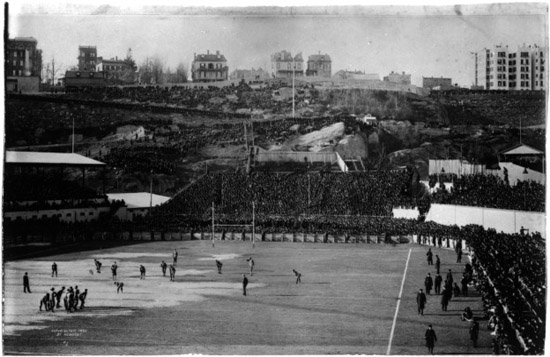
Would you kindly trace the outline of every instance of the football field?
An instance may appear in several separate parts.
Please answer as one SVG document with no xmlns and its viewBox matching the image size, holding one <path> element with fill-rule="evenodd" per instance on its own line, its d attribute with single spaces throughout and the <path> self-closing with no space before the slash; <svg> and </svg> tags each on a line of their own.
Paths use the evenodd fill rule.
<svg viewBox="0 0 550 357">
<path fill-rule="evenodd" d="M 254 249 L 249 242 L 219 241 L 213 249 L 210 241 L 148 242 L 147 243 L 6 262 L 4 266 L 4 354 L 302 354 L 425 354 L 424 331 L 432 323 L 438 336 L 435 352 L 459 354 L 490 353 L 490 337 L 484 328 L 487 322 L 481 321 L 479 348 L 473 349 L 469 340 L 467 323 L 459 321 L 459 313 L 468 305 L 481 317 L 481 300 L 472 289 L 470 297 L 453 298 L 446 313 L 440 310 L 439 296 L 429 295 L 424 317 L 416 312 L 416 292 L 421 288 L 427 271 L 435 277 L 435 269 L 426 265 L 426 247 L 413 244 L 390 245 L 380 244 L 330 244 L 257 242 Z M 75 286 L 88 290 L 85 308 L 69 314 L 62 307 L 54 312 L 39 311 L 40 300 L 52 288 Z M 453 250 L 431 248 L 442 260 L 442 277 L 451 268 L 456 282 L 460 280 L 463 264 L 456 263 Z M 160 266 L 162 260 L 171 265 L 173 249 L 179 252 L 175 281 L 163 276 Z M 118 281 L 124 282 L 124 292 L 118 294 L 109 268 L 116 260 L 118 267 Z M 32 294 L 23 293 L 23 272 L 29 273 Z M 247 296 L 243 295 L 242 274 L 248 274 Z M 95 272 L 94 258 L 103 262 L 101 274 Z M 54 261 L 58 264 L 58 277 L 51 277 L 51 266 Z M 252 276 L 246 259 L 250 257 L 256 262 Z M 302 284 L 297 284 L 293 268 L 302 274 Z M 139 265 L 146 267 L 146 279 L 140 279 Z M 222 275 L 217 272 L 215 258 L 223 263 Z"/>
</svg>

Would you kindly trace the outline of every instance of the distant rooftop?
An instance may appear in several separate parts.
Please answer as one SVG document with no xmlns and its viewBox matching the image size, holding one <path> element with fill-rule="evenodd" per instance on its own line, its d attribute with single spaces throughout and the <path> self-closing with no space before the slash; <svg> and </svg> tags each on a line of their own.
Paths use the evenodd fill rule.
<svg viewBox="0 0 550 357">
<path fill-rule="evenodd" d="M 217 61 L 221 62 L 225 62 L 227 60 L 226 59 L 223 54 L 220 54 L 217 50 L 216 53 L 211 53 L 208 50 L 206 54 L 201 54 L 195 55 L 194 59 L 200 61 L 204 61 L 217 62 Z"/>
<path fill-rule="evenodd" d="M 89 158 L 79 154 L 71 153 L 34 152 L 14 151 L 6 151 L 6 164 L 21 165 L 50 166 L 103 166 L 106 164 Z"/>
<path fill-rule="evenodd" d="M 15 37 L 15 38 L 11 40 L 13 41 L 30 42 L 37 42 L 37 40 L 35 38 L 31 37 Z"/>
</svg>

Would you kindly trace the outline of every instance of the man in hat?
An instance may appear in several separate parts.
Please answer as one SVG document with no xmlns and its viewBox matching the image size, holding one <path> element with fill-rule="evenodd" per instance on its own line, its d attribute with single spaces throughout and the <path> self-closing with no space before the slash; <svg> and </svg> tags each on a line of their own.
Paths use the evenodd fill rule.
<svg viewBox="0 0 550 357">
<path fill-rule="evenodd" d="M 429 325 L 428 329 L 426 330 L 425 335 L 426 345 L 428 348 L 429 353 L 433 355 L 434 354 L 433 351 L 435 343 L 437 340 L 436 334 L 432 327 L 432 325 Z"/>
<path fill-rule="evenodd" d="M 248 284 L 248 280 L 245 274 L 243 274 L 243 279 L 242 283 L 243 287 L 243 294 L 244 296 L 248 295 L 246 293 L 246 289 Z"/>
<path fill-rule="evenodd" d="M 422 289 L 421 288 L 417 294 L 416 301 L 417 302 L 418 314 L 423 315 L 423 311 L 425 307 L 427 300 L 426 296 Z"/>
</svg>

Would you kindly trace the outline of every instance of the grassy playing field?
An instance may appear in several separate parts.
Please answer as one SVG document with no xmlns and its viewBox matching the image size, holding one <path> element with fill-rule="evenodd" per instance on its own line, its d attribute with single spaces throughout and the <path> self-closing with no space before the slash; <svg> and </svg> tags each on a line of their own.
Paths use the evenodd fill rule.
<svg viewBox="0 0 550 357">
<path fill-rule="evenodd" d="M 425 354 L 424 331 L 430 322 L 438 335 L 435 352 L 461 354 L 490 353 L 490 340 L 485 321 L 481 321 L 479 348 L 472 348 L 468 333 L 468 324 L 459 320 L 458 315 L 468 305 L 479 315 L 481 306 L 480 298 L 476 296 L 453 298 L 446 313 L 440 310 L 439 297 L 429 296 L 424 317 L 417 315 L 415 297 L 428 271 L 435 277 L 435 269 L 426 265 L 425 257 L 426 247 L 416 245 L 350 244 L 257 243 L 254 249 L 250 243 L 231 241 L 217 242 L 214 249 L 209 241 L 154 242 L 9 262 L 4 265 L 4 354 L 184 354 L 191 353 L 214 354 L 386 354 L 408 256 L 411 252 L 391 345 L 391 354 Z M 67 315 L 63 308 L 53 312 L 38 311 L 40 300 L 52 288 L 75 286 L 89 291 L 85 309 Z M 455 280 L 459 280 L 463 265 L 454 263 L 456 258 L 452 250 L 432 249 L 442 259 L 442 272 L 453 269 Z M 173 248 L 179 252 L 175 282 L 162 275 L 160 264 L 163 259 L 170 265 Z M 109 268 L 115 260 L 118 265 L 118 280 L 124 282 L 124 294 L 117 294 Z M 25 271 L 29 273 L 32 294 L 23 294 L 22 278 Z M 248 296 L 242 296 L 242 273 L 249 277 Z M 246 259 L 252 256 L 255 261 L 254 275 L 250 276 Z M 94 257 L 104 263 L 101 274 L 95 273 Z M 51 264 L 56 261 L 60 276 L 51 278 Z M 216 273 L 215 257 L 223 262 L 223 274 Z M 147 268 L 146 279 L 140 281 L 139 264 Z M 302 284 L 297 284 L 292 268 L 302 273 Z"/>
</svg>

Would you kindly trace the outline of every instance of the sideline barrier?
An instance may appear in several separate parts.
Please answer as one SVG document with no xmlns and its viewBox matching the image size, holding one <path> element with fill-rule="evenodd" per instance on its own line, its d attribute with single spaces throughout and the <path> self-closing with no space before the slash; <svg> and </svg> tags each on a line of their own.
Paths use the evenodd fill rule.
<svg viewBox="0 0 550 357">
<path fill-rule="evenodd" d="M 535 212 L 508 210 L 479 207 L 452 205 L 432 204 L 429 212 L 426 217 L 426 221 L 432 221 L 441 224 L 463 226 L 471 224 L 476 224 L 484 227 L 485 229 L 492 228 L 499 232 L 510 233 L 520 233 L 521 227 L 528 229 L 530 233 L 539 232 L 544 239 L 546 237 L 545 226 L 545 212 Z"/>
</svg>

